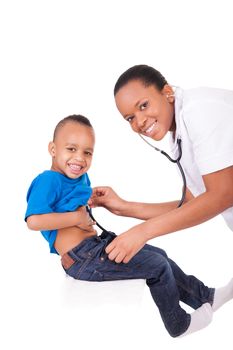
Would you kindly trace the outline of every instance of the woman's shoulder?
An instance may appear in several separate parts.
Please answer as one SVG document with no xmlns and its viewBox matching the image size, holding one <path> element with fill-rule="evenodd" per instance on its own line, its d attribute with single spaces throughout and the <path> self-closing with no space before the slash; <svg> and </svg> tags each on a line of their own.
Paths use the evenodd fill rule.
<svg viewBox="0 0 233 350">
<path fill-rule="evenodd" d="M 210 130 L 219 129 L 223 126 L 228 125 L 232 131 L 233 117 L 232 119 L 233 111 L 233 91 L 229 90 L 209 87 L 200 87 L 198 88 L 184 90 L 183 94 L 182 117 L 183 120 L 190 133 L 192 133 L 196 130 L 197 134 L 200 135 L 202 129 L 206 136 L 206 130 Z"/>
<path fill-rule="evenodd" d="M 231 90 L 224 89 L 211 87 L 207 87 L 201 86 L 203 87 L 199 87 L 183 90 L 183 102 L 184 106 L 192 105 L 198 103 L 205 103 L 209 102 L 214 103 L 214 102 L 219 103 L 229 103 L 233 105 L 233 91 Z"/>
</svg>

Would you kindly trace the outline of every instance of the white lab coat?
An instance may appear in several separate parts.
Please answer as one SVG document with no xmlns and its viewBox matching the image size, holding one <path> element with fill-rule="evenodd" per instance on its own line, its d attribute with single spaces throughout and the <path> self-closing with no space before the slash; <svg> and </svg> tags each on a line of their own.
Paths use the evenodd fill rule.
<svg viewBox="0 0 233 350">
<path fill-rule="evenodd" d="M 206 191 L 202 176 L 228 167 L 233 165 L 233 91 L 203 87 L 199 88 L 184 90 L 177 88 L 175 94 L 175 109 L 176 131 L 175 138 L 171 135 L 171 146 L 174 157 L 178 156 L 177 138 L 181 138 L 182 142 L 182 153 L 181 164 L 184 170 L 187 181 L 187 186 L 195 197 Z M 233 230 L 233 206 L 222 213 L 223 216 L 229 227 Z"/>
</svg>

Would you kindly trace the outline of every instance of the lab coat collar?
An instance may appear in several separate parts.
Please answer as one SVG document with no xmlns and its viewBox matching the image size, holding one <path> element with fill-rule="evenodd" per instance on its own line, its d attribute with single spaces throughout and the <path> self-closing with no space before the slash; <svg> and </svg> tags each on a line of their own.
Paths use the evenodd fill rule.
<svg viewBox="0 0 233 350">
<path fill-rule="evenodd" d="M 183 104 L 183 89 L 179 87 L 176 87 L 175 90 L 175 118 L 176 128 L 175 135 L 174 137 L 172 132 L 171 136 L 171 140 L 172 150 L 173 151 L 176 149 L 177 145 L 177 139 L 180 138 L 181 138 L 180 123 L 180 115 L 182 110 Z"/>
</svg>

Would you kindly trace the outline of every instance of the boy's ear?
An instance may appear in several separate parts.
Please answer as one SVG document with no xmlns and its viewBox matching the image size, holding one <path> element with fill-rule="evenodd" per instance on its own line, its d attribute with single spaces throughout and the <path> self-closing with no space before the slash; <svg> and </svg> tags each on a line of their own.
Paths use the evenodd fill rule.
<svg viewBox="0 0 233 350">
<path fill-rule="evenodd" d="M 52 157 L 55 157 L 56 153 L 56 147 L 54 142 L 49 142 L 48 149 L 49 152 Z"/>
</svg>

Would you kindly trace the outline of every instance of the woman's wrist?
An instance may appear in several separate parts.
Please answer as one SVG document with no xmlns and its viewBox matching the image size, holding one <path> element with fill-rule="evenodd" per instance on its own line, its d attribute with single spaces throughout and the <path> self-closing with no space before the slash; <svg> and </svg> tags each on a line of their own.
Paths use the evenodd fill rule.
<svg viewBox="0 0 233 350">
<path fill-rule="evenodd" d="M 122 199 L 121 200 L 119 204 L 118 204 L 116 209 L 112 210 L 113 213 L 118 216 L 127 216 L 124 214 L 127 206 L 127 201 L 126 201 Z"/>
<path fill-rule="evenodd" d="M 133 217 L 134 214 L 133 213 L 134 202 L 127 201 L 123 199 L 122 200 L 121 204 L 116 213 L 116 215 L 121 216 L 129 217 Z"/>
</svg>

